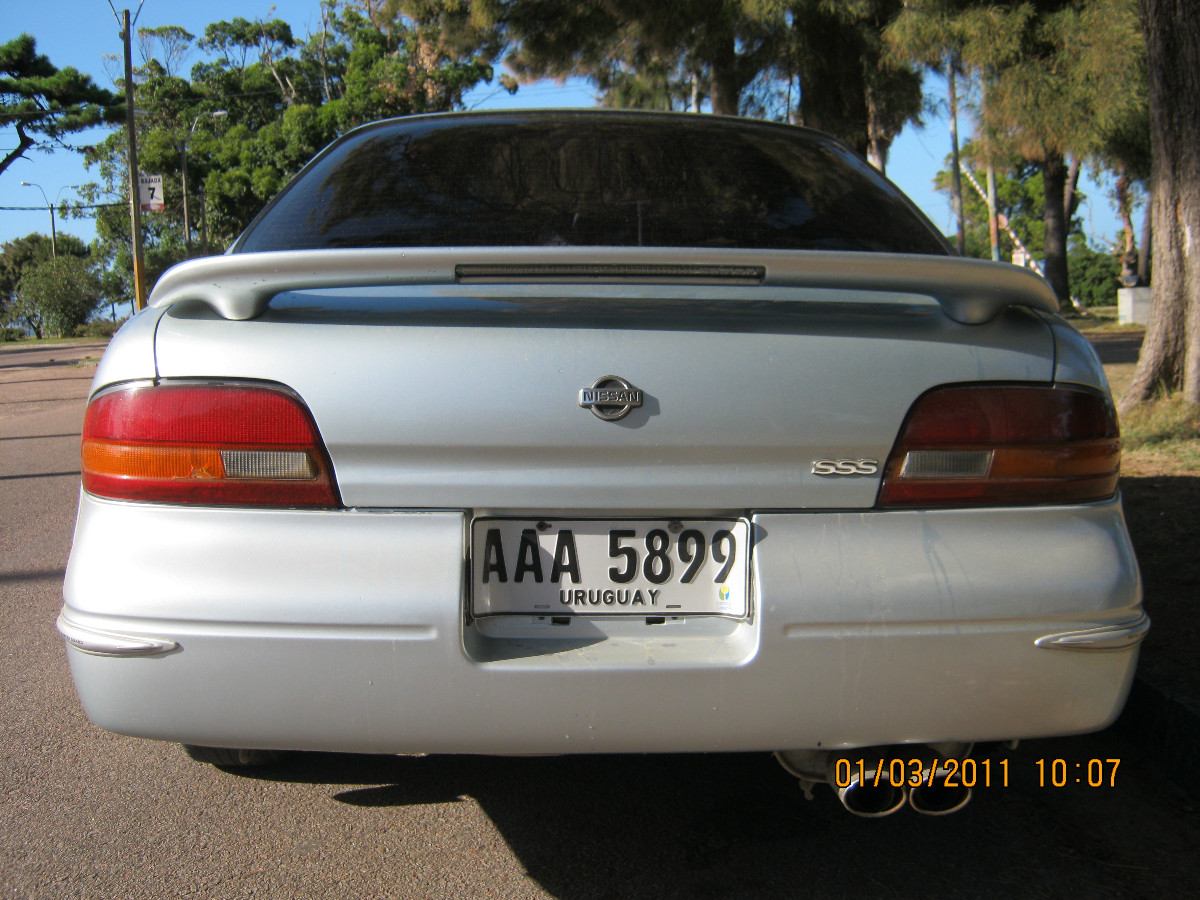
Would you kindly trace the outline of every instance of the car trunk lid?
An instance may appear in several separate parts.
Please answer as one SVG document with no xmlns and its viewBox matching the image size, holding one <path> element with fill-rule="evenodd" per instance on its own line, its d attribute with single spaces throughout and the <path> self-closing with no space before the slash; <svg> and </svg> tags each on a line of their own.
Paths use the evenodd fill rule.
<svg viewBox="0 0 1200 900">
<path fill-rule="evenodd" d="M 862 508 L 874 505 L 882 467 L 912 401 L 939 384 L 990 380 L 1049 382 L 1053 369 L 1053 342 L 1047 325 L 1023 308 L 1004 308 L 982 325 L 956 323 L 930 295 L 815 287 L 681 284 L 511 283 L 497 282 L 292 290 L 277 295 L 256 319 L 225 320 L 203 303 L 174 303 L 159 323 L 156 352 L 160 377 L 264 380 L 285 383 L 308 403 L 328 449 L 342 498 L 348 506 L 372 508 L 446 508 L 545 513 L 727 512 L 751 509 Z M 642 394 L 642 405 L 611 421 L 580 405 L 580 392 L 616 375 Z"/>
</svg>

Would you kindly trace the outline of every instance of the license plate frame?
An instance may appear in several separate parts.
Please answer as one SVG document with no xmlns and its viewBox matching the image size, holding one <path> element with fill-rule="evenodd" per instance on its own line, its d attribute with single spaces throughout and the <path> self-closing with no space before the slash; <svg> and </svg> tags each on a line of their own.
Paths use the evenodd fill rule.
<svg viewBox="0 0 1200 900">
<path fill-rule="evenodd" d="M 750 522 L 744 518 L 628 518 L 606 519 L 576 518 L 478 517 L 470 522 L 468 570 L 471 613 L 477 617 L 503 615 L 545 616 L 654 617 L 717 616 L 744 619 L 750 612 Z M 734 558 L 724 565 L 731 551 Z"/>
</svg>

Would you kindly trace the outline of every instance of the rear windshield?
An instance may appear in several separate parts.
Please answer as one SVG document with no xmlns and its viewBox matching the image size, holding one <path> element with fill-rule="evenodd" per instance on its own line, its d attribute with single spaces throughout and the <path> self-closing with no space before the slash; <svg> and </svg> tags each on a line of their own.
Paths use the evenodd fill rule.
<svg viewBox="0 0 1200 900">
<path fill-rule="evenodd" d="M 431 117 L 390 122 L 353 132 L 326 150 L 251 224 L 234 251 L 371 247 L 522 246 L 716 247 L 754 249 L 811 249 L 946 254 L 939 235 L 898 190 L 840 144 L 800 129 L 694 116 L 652 116 L 560 113 L 548 114 Z"/>
</svg>

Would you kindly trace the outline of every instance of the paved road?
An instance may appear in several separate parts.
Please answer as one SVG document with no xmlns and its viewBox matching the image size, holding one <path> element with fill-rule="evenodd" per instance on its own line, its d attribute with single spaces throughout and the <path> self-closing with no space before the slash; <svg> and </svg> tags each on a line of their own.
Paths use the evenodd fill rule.
<svg viewBox="0 0 1200 900">
<path fill-rule="evenodd" d="M 1137 362 L 1144 335 L 1140 332 L 1132 333 L 1115 332 L 1089 335 L 1089 339 L 1103 363 L 1107 364 L 1118 363 L 1132 363 Z"/>
<path fill-rule="evenodd" d="M 517 759 L 296 756 L 289 765 L 242 776 L 193 763 L 175 746 L 105 734 L 85 721 L 72 691 L 62 648 L 53 629 L 75 509 L 78 431 L 91 368 L 63 349 L 17 353 L 0 350 L 0 608 L 5 622 L 0 667 L 0 895 L 19 897 L 310 896 L 365 897 L 595 897 L 872 896 L 1117 897 L 1193 895 L 1200 891 L 1195 855 L 1200 839 L 1197 808 L 1122 730 L 1068 740 L 1027 742 L 1011 758 L 1013 786 L 982 791 L 968 810 L 943 820 L 904 813 L 877 822 L 851 818 L 823 791 L 809 803 L 771 759 L 761 755 Z M 1037 788 L 1033 761 L 1040 757 L 1121 758 L 1116 789 Z"/>
</svg>

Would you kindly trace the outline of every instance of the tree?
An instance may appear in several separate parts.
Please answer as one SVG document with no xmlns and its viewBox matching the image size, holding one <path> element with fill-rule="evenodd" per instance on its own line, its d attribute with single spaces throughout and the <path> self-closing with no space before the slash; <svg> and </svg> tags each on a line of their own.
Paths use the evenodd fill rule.
<svg viewBox="0 0 1200 900">
<path fill-rule="evenodd" d="M 669 3 L 611 0 L 599 4 L 583 0 L 483 0 L 472 5 L 482 22 L 494 26 L 508 48 L 507 62 L 521 78 L 584 76 L 596 85 L 606 106 L 700 111 L 702 101 L 716 114 L 751 115 L 802 124 L 835 134 L 882 169 L 892 140 L 921 110 L 920 74 L 911 65 L 895 60 L 884 51 L 883 28 L 902 7 L 902 0 L 680 0 Z"/>
<path fill-rule="evenodd" d="M 1020 159 L 1000 162 L 995 178 L 997 211 L 1024 246 L 1035 258 L 1043 255 L 1045 197 L 1042 172 L 1036 165 Z M 963 196 L 963 221 L 964 255 L 976 258 L 990 258 L 990 240 L 987 203 L 969 185 Z M 960 164 L 966 171 L 977 170 L 988 150 L 979 142 L 969 141 L 961 147 Z M 953 158 L 947 156 L 946 167 L 935 175 L 934 184 L 937 190 L 949 194 L 953 189 Z M 1016 248 L 1005 229 L 999 237 L 1002 255 L 1009 258 Z M 1072 234 L 1082 234 L 1078 220 L 1072 219 Z"/>
<path fill-rule="evenodd" d="M 158 62 L 169 76 L 174 76 L 185 58 L 189 55 L 195 36 L 182 27 L 174 25 L 166 25 L 155 27 L 143 27 L 138 29 L 139 48 L 144 64 L 153 59 Z"/>
<path fill-rule="evenodd" d="M 34 266 L 53 257 L 51 238 L 39 233 L 32 233 L 4 243 L 0 249 L 0 322 L 9 320 L 12 316 L 10 312 L 17 299 L 17 287 L 23 275 Z M 59 234 L 57 244 L 58 255 L 87 258 L 89 250 L 80 239 L 71 234 Z"/>
<path fill-rule="evenodd" d="M 13 313 L 33 331 L 36 337 L 70 335 L 78 325 L 84 324 L 98 303 L 100 287 L 99 282 L 88 261 L 76 256 L 60 256 L 34 264 L 24 273 L 18 285 Z"/>
<path fill-rule="evenodd" d="M 1140 0 L 1141 21 L 1147 48 L 1152 169 L 1151 180 L 1154 254 L 1153 301 L 1151 318 L 1134 377 L 1121 402 L 1123 411 L 1152 398 L 1160 391 L 1181 389 L 1186 402 L 1200 403 L 1200 5 L 1190 0 Z"/>
<path fill-rule="evenodd" d="M 1142 285 L 1148 282 L 1149 229 L 1151 205 L 1147 199 L 1142 241 L 1138 245 L 1133 220 L 1133 210 L 1139 194 L 1147 193 L 1151 171 L 1151 156 L 1147 74 L 1144 42 L 1139 40 L 1130 76 L 1124 88 L 1125 97 L 1120 105 L 1121 113 L 1109 121 L 1100 136 L 1094 157 L 1097 167 L 1113 172 L 1114 178 L 1112 198 L 1122 222 L 1122 245 L 1121 262 L 1123 278 L 1136 278 Z"/>
<path fill-rule="evenodd" d="M 238 18 L 210 23 L 195 46 L 201 55 L 187 79 L 175 71 L 190 49 L 191 35 L 176 25 L 141 31 L 144 62 L 134 73 L 138 111 L 137 127 L 142 169 L 164 175 L 165 210 L 143 217 L 147 280 L 184 257 L 189 240 L 205 252 L 230 242 L 306 162 L 344 131 L 371 120 L 410 113 L 447 111 L 462 106 L 462 94 L 493 75 L 490 60 L 497 46 L 492 31 L 470 24 L 467 3 L 454 0 L 327 0 L 321 4 L 321 29 L 306 40 L 298 40 L 284 20 Z M 98 255 L 107 267 L 101 278 L 107 297 L 129 297 L 129 220 L 120 204 L 96 211 Z M 80 191 L 87 202 L 126 195 L 124 135 L 115 133 L 85 153 L 87 164 L 98 171 L 98 182 Z M 186 147 L 190 235 L 183 234 L 183 158 Z"/>
<path fill-rule="evenodd" d="M 916 68 L 889 51 L 885 38 L 886 29 L 902 10 L 902 0 L 857 0 L 849 3 L 832 0 L 809 0 L 787 3 L 787 17 L 790 21 L 801 92 L 798 123 L 836 135 L 869 160 L 879 171 L 885 171 L 889 147 L 908 121 L 918 120 L 922 105 L 921 74 Z"/>
<path fill-rule="evenodd" d="M 339 103 L 339 124 L 344 130 L 372 120 L 400 115 L 444 111 L 461 107 L 463 94 L 475 85 L 492 77 L 491 60 L 498 48 L 491 29 L 475 27 L 466 16 L 467 4 L 448 0 L 359 0 L 345 4 L 338 25 L 350 48 L 343 80 L 345 93 Z"/>
<path fill-rule="evenodd" d="M 964 196 L 960 165 L 960 148 L 958 132 L 959 97 L 959 78 L 965 75 L 964 58 L 978 24 L 976 17 L 970 14 L 969 0 L 916 0 L 907 4 L 885 29 L 885 41 L 895 57 L 919 63 L 946 77 L 951 149 L 949 187 L 956 224 L 956 241 L 958 253 L 967 255 L 966 214 L 965 204 L 970 201 Z"/>
<path fill-rule="evenodd" d="M 63 136 L 106 122 L 116 121 L 124 114 L 115 95 L 95 85 L 89 77 L 70 67 L 58 69 L 45 56 L 37 54 L 35 39 L 26 33 L 0 46 L 0 126 L 14 129 L 18 143 L 0 161 L 0 174 L 32 148 L 48 144 L 61 143 Z"/>
<path fill-rule="evenodd" d="M 1140 40 L 1133 0 L 1030 0 L 1000 6 L 989 0 L 909 0 L 898 23 L 926 18 L 947 22 L 947 52 L 954 50 L 981 81 L 984 99 L 979 108 L 980 124 L 998 154 L 1016 154 L 1041 168 L 1046 199 L 1044 214 L 1045 275 L 1062 300 L 1070 295 L 1067 243 L 1070 222 L 1078 201 L 1074 189 L 1083 158 L 1094 154 L 1113 122 L 1125 116 L 1131 99 L 1128 82 L 1136 76 Z M 914 27 L 912 32 L 937 43 L 936 30 Z M 906 39 L 897 43 L 915 51 Z"/>
<path fill-rule="evenodd" d="M 1113 305 L 1120 284 L 1119 277 L 1122 265 L 1120 253 L 1091 246 L 1082 234 L 1072 232 L 1069 250 L 1073 293 L 1084 307 Z"/>
<path fill-rule="evenodd" d="M 641 71 L 645 61 L 671 72 L 678 68 L 701 83 L 715 113 L 737 115 L 742 93 L 755 77 L 778 61 L 787 32 L 781 9 L 770 3 L 753 4 L 736 0 L 677 0 L 671 3 L 647 3 L 640 0 L 613 0 L 600 4 L 579 0 L 484 0 L 473 5 L 481 22 L 494 26 L 509 46 L 508 63 L 521 77 L 564 77 L 583 74 L 602 87 L 628 83 L 628 75 Z"/>
</svg>

